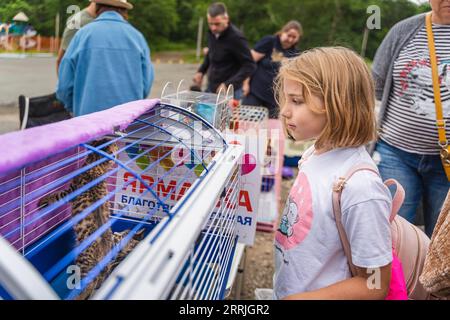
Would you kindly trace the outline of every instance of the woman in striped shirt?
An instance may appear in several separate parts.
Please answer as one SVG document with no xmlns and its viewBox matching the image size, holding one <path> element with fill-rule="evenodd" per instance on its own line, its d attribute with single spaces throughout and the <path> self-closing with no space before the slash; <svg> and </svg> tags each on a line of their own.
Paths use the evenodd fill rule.
<svg viewBox="0 0 450 320">
<path fill-rule="evenodd" d="M 415 215 L 421 199 L 423 198 L 426 233 L 431 236 L 441 208 L 450 186 L 441 162 L 439 141 L 436 123 L 436 115 L 430 58 L 425 20 L 426 16 L 421 14 L 402 21 L 392 28 L 377 51 L 372 70 L 376 85 L 377 98 L 381 100 L 379 120 L 380 138 L 373 158 L 378 159 L 380 172 L 384 179 L 396 178 L 406 188 L 406 198 L 400 214 L 414 223 Z M 440 79 L 441 96 L 447 136 L 450 140 L 450 0 L 430 0 L 432 11 L 432 22 Z"/>
</svg>

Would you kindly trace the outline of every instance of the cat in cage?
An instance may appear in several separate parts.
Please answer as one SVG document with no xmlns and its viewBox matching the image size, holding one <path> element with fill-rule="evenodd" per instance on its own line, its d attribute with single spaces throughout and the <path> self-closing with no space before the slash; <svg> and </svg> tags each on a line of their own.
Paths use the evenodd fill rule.
<svg viewBox="0 0 450 320">
<path fill-rule="evenodd" d="M 118 233 L 113 233 L 110 227 L 105 232 L 77 257 L 75 262 L 81 271 L 81 277 L 85 278 L 90 271 L 94 267 L 124 238 L 128 235 L 129 230 Z M 40 210 L 62 199 L 113 169 L 115 162 L 112 160 L 108 160 L 80 174 L 73 178 L 68 189 L 50 194 L 40 199 L 38 205 Z M 78 246 L 80 244 L 109 220 L 110 216 L 110 202 L 108 200 L 100 206 L 85 218 L 75 225 L 74 229 Z M 100 286 L 106 278 L 113 270 L 137 245 L 144 238 L 144 229 L 141 229 L 125 246 L 116 257 L 87 287 L 77 298 L 77 300 L 84 300 L 89 298 Z M 108 189 L 107 178 L 103 180 L 70 201 L 72 209 L 72 217 L 82 214 L 86 209 L 98 201 L 108 196 Z M 86 158 L 83 168 L 99 160 L 103 159 L 103 156 L 95 152 L 91 152 Z M 114 157 L 118 150 L 117 144 L 113 143 L 101 149 L 106 153 Z M 108 140 L 105 139 L 92 142 L 90 145 L 94 147 L 98 147 L 108 142 Z"/>
</svg>

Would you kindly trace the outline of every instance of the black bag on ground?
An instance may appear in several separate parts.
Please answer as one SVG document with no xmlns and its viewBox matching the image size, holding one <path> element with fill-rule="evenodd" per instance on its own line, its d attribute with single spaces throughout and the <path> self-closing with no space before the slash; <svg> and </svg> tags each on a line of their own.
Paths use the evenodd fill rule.
<svg viewBox="0 0 450 320">
<path fill-rule="evenodd" d="M 61 102 L 57 100 L 55 92 L 54 94 L 44 96 L 29 98 L 29 102 L 27 107 L 27 98 L 23 95 L 19 96 L 19 112 L 21 128 L 30 128 L 56 122 L 72 118 L 67 110 L 66 110 Z M 25 127 L 24 122 L 26 122 Z"/>
</svg>

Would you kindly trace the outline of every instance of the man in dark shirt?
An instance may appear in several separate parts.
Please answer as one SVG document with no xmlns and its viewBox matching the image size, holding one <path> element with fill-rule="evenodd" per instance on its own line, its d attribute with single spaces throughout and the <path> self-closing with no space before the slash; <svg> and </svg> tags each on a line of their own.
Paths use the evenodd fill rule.
<svg viewBox="0 0 450 320">
<path fill-rule="evenodd" d="M 239 99 L 242 93 L 242 86 L 243 82 L 247 77 L 251 76 L 256 69 L 256 65 L 252 57 L 247 41 L 241 31 L 230 22 L 226 7 L 223 3 L 213 3 L 208 9 L 207 17 L 209 26 L 208 39 L 208 52 L 203 63 L 198 70 L 193 80 L 195 85 L 201 87 L 204 75 L 207 73 L 208 77 L 208 83 L 207 92 L 217 93 L 222 89 L 226 89 L 229 85 L 233 85 L 235 92 L 235 98 Z"/>
</svg>

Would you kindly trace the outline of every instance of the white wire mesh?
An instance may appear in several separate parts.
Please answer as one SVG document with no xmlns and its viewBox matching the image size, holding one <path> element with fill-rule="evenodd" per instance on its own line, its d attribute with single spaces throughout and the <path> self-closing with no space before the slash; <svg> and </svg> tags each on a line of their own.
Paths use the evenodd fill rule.
<svg viewBox="0 0 450 320">
<path fill-rule="evenodd" d="M 218 208 L 211 215 L 199 238 L 197 240 L 186 260 L 184 269 L 177 278 L 177 283 L 169 297 L 170 299 L 197 300 L 207 300 L 223 298 L 224 292 L 225 279 L 230 266 L 232 253 L 236 244 L 236 217 L 240 180 L 240 176 L 237 167 L 234 173 L 226 184 L 223 194 L 217 199 L 218 203 Z M 216 248 L 213 250 L 208 250 L 208 248 Z"/>
<path fill-rule="evenodd" d="M 232 114 L 230 122 L 230 129 L 234 131 L 240 130 L 244 131 L 253 130 L 257 131 L 262 130 L 267 130 L 268 126 L 269 113 L 267 108 L 252 106 L 240 105 L 232 109 Z"/>
<path fill-rule="evenodd" d="M 217 129 L 222 132 L 228 128 L 230 122 L 231 110 L 231 103 L 232 97 L 222 94 L 216 94 L 200 92 L 184 90 L 176 93 L 168 93 L 164 92 L 161 98 L 162 102 L 178 106 L 195 113 L 203 118 Z"/>
</svg>

